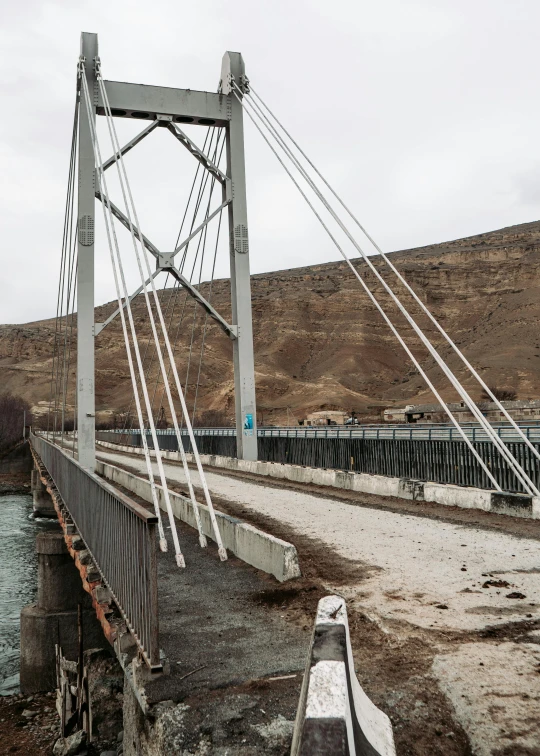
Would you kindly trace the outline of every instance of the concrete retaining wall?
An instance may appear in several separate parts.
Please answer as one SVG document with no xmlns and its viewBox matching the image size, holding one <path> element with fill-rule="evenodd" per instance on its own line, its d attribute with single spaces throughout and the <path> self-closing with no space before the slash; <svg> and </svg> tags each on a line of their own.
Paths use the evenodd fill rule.
<svg viewBox="0 0 540 756">
<path fill-rule="evenodd" d="M 396 478 L 328 469 L 312 468 L 268 462 L 248 461 L 214 455 L 200 455 L 203 466 L 212 466 L 227 470 L 256 474 L 294 482 L 332 487 L 364 493 L 438 503 L 444 505 L 478 509 L 518 517 L 540 519 L 540 497 L 506 493 L 489 490 L 438 483 Z M 144 453 L 141 448 L 119 445 L 100 441 L 99 445 L 118 451 L 139 454 Z M 181 460 L 177 451 L 162 451 L 162 457 L 175 461 Z M 188 453 L 188 461 L 193 462 L 193 455 Z"/>
<path fill-rule="evenodd" d="M 243 521 L 215 510 L 217 522 L 225 548 L 243 561 L 263 571 L 273 575 L 281 582 L 301 576 L 296 548 L 291 544 L 264 532 Z M 113 465 L 98 461 L 96 465 L 96 472 L 111 481 L 133 492 L 146 501 L 151 502 L 151 489 L 148 481 Z M 174 515 L 194 528 L 197 528 L 191 500 L 170 490 L 170 499 Z M 204 504 L 199 504 L 203 533 L 213 540 L 213 531 L 208 508 Z M 166 510 L 162 486 L 157 486 L 160 509 Z"/>
<path fill-rule="evenodd" d="M 320 600 L 307 662 L 296 720 L 290 756 L 359 756 L 364 753 L 373 756 L 396 756 L 391 723 L 389 718 L 373 704 L 361 687 L 356 676 L 352 653 L 345 601 L 340 596 L 329 596 Z"/>
</svg>

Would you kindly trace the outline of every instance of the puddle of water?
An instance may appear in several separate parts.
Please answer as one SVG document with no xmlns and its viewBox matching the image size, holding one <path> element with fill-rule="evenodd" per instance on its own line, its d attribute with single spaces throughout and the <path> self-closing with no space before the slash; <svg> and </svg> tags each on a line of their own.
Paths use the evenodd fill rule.
<svg viewBox="0 0 540 756">
<path fill-rule="evenodd" d="M 56 521 L 42 518 L 34 518 L 32 512 L 32 496 L 25 494 L 0 495 L 0 684 L 0 695 L 10 695 L 19 692 L 20 618 L 21 609 L 35 600 L 37 587 L 37 556 L 35 552 L 35 538 L 39 532 L 58 528 Z"/>
</svg>

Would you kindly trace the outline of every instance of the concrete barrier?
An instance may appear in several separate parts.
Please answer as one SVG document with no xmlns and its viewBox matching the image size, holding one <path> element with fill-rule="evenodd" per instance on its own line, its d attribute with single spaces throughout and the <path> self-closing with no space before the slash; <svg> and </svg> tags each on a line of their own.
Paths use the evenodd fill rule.
<svg viewBox="0 0 540 756">
<path fill-rule="evenodd" d="M 260 530 L 244 521 L 215 510 L 216 517 L 225 548 L 243 561 L 263 571 L 273 575 L 281 583 L 301 576 L 297 551 L 295 546 Z M 112 482 L 124 487 L 148 502 L 152 502 L 150 483 L 146 480 L 108 463 L 97 461 L 96 472 Z M 191 500 L 170 490 L 170 500 L 175 517 L 193 527 L 197 528 Z M 207 505 L 199 503 L 199 507 L 203 531 L 207 537 L 214 539 L 213 530 Z M 166 510 L 162 486 L 156 485 L 160 509 Z"/>
<path fill-rule="evenodd" d="M 540 498 L 519 494 L 514 494 L 470 487 L 461 487 L 456 485 L 397 478 L 338 470 L 313 468 L 278 463 L 255 461 L 247 461 L 214 455 L 200 455 L 203 465 L 228 470 L 248 473 L 300 483 L 332 487 L 363 493 L 437 503 L 448 506 L 479 509 L 505 515 L 536 519 L 540 519 Z M 141 448 L 114 444 L 100 441 L 99 445 L 118 451 L 139 454 L 144 453 Z M 162 451 L 163 457 L 175 461 L 181 461 L 178 452 L 170 451 Z M 187 457 L 189 462 L 194 462 L 193 455 L 188 452 Z"/>
<path fill-rule="evenodd" d="M 366 754 L 373 756 L 396 756 L 391 723 L 388 717 L 373 704 L 361 687 L 355 674 L 345 602 L 340 596 L 328 596 L 319 601 L 312 639 L 307 661 L 294 730 L 291 756 L 358 756 Z"/>
<path fill-rule="evenodd" d="M 427 482 L 423 484 L 423 497 L 424 501 L 433 502 L 449 506 L 480 509 L 487 511 L 491 511 L 491 502 L 493 491 L 445 484 Z"/>
</svg>

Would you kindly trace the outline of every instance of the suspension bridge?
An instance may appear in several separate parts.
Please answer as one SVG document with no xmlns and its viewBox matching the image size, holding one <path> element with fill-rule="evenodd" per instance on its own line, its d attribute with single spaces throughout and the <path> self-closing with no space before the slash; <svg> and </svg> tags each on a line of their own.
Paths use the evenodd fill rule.
<svg viewBox="0 0 540 756">
<path fill-rule="evenodd" d="M 452 491 L 459 486 L 515 499 L 522 513 L 526 499 L 533 514 L 540 494 L 540 430 L 516 422 L 409 284 L 250 82 L 240 53 L 225 53 L 217 93 L 111 81 L 105 78 L 95 34 L 84 33 L 78 68 L 60 271 L 48 428 L 30 436 L 34 459 L 43 484 L 49 490 L 68 545 L 107 637 L 121 654 L 128 638 L 148 676 L 145 689 L 158 691 L 171 653 L 160 635 L 160 623 L 166 626 L 169 642 L 175 624 L 158 599 L 158 565 L 171 557 L 178 568 L 190 568 L 177 527 L 180 519 L 196 529 L 199 546 L 210 551 L 214 542 L 220 562 L 231 554 L 283 580 L 299 576 L 286 541 L 271 542 L 277 566 L 250 542 L 255 536 L 214 507 L 214 498 L 221 499 L 219 476 L 208 472 L 208 454 L 238 460 L 246 469 L 261 462 L 439 483 Z M 261 136 L 347 264 L 346 273 L 358 281 L 358 297 L 366 296 L 450 419 L 444 427 L 378 427 L 257 429 L 256 394 L 250 280 L 250 259 L 244 145 L 245 118 Z M 163 251 L 145 233 L 124 157 L 159 130 L 167 131 L 173 149 L 184 149 L 194 158 L 194 173 L 174 249 Z M 132 401 L 122 429 L 96 432 L 95 345 L 108 325 L 119 318 L 129 367 Z M 234 372 L 235 429 L 194 428 L 205 349 L 206 329 L 211 320 L 231 343 Z M 391 731 L 380 711 L 369 726 L 358 714 L 362 707 L 348 712 L 348 753 L 360 753 L 366 739 L 378 753 L 393 754 Z M 98 242 L 108 250 L 116 294 L 116 308 L 103 322 L 95 323 L 95 246 Z M 427 333 L 426 323 L 505 417 L 503 424 L 491 425 Z M 223 240 L 230 259 L 231 316 L 228 320 L 212 305 L 212 282 Z M 442 396 L 451 388 L 476 421 L 467 427 L 459 423 Z M 146 122 L 141 131 L 122 145 L 116 128 L 120 118 Z M 308 749 L 309 732 L 296 732 L 293 748 L 302 753 L 343 752 Z M 426 359 L 432 358 L 441 370 L 438 385 L 425 373 Z M 134 317 L 132 303 L 137 296 L 145 301 L 144 325 Z M 126 270 L 133 264 L 141 283 L 129 292 Z M 178 374 L 179 348 L 188 351 L 187 376 Z M 423 346 L 421 355 L 406 341 L 405 324 Z M 258 674 L 281 671 L 275 660 L 266 660 Z M 204 317 L 200 345 L 194 342 L 195 323 L 200 314 Z M 174 284 L 167 298 L 158 289 L 158 278 Z M 101 206 L 103 236 L 98 239 L 95 212 Z M 173 427 L 164 432 L 158 425 L 165 410 Z M 384 274 L 371 261 L 378 254 L 386 265 Z M 375 294 L 377 286 L 387 294 L 391 309 Z M 355 263 L 359 254 L 370 274 L 362 274 Z M 75 395 L 75 414 L 70 418 L 68 394 Z M 107 602 L 96 599 L 96 586 L 107 592 Z M 206 271 L 210 272 L 204 297 L 200 288 Z M 299 641 L 284 634 L 282 640 L 296 648 Z M 80 562 L 78 542 L 87 556 L 87 565 Z M 305 712 L 296 723 L 307 728 Z M 76 380 L 71 382 L 76 353 Z"/>
</svg>

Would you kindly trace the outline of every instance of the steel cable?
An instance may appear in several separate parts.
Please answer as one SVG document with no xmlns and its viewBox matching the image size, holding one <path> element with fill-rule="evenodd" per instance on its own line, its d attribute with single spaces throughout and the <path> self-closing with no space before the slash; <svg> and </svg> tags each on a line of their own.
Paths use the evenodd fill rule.
<svg viewBox="0 0 540 756">
<path fill-rule="evenodd" d="M 63 313 L 64 299 L 63 295 L 67 253 L 67 245 L 69 224 L 72 217 L 77 134 L 78 114 L 78 90 L 76 95 L 72 131 L 72 138 L 68 176 L 68 184 L 64 217 L 59 280 L 57 295 L 57 301 L 53 350 L 53 357 L 51 369 L 51 377 L 47 418 L 47 438 L 49 438 L 51 409 L 54 400 L 53 431 L 53 438 L 56 431 L 58 396 L 59 348 L 59 330 Z"/>
<path fill-rule="evenodd" d="M 426 347 L 465 402 L 479 423 L 486 431 L 501 455 L 513 469 L 516 476 L 528 492 L 534 495 L 539 493 L 535 485 L 503 442 L 493 431 L 492 427 L 485 419 L 464 388 L 430 342 L 396 295 L 372 264 L 370 260 L 321 193 L 309 175 L 266 117 L 257 106 L 250 102 L 250 106 L 254 108 L 261 119 L 279 144 L 336 222 L 362 256 L 376 277 L 381 283 Z M 351 266 L 355 270 L 341 247 L 340 252 Z"/>
<path fill-rule="evenodd" d="M 208 319 L 208 312 L 206 312 L 205 316 L 201 347 L 195 395 L 194 398 L 192 418 L 192 424 L 195 425 L 195 419 L 197 402 L 200 382 L 202 363 L 204 354 Z M 209 293 L 207 301 L 211 304 L 212 294 L 218 247 L 221 227 L 222 213 L 220 213 L 216 238 L 212 268 L 209 289 Z"/>
<path fill-rule="evenodd" d="M 497 490 L 501 490 L 500 486 L 474 447 L 461 428 L 459 424 L 413 354 L 402 338 L 377 300 L 356 270 L 333 234 L 287 167 L 249 111 L 245 109 L 246 113 L 295 185 L 310 208 L 338 250 L 342 255 L 355 276 L 359 281 L 369 297 L 423 378 L 450 418 L 456 429 L 468 446 L 482 468 Z M 241 104 L 241 98 L 234 93 Z"/>
<path fill-rule="evenodd" d="M 204 189 L 207 174 L 202 173 L 196 199 L 194 212 L 191 223 L 190 234 L 195 226 L 196 219 Z M 199 172 L 202 167 L 200 163 L 198 163 L 188 199 L 188 203 L 184 211 L 184 215 L 179 230 L 175 248 L 178 246 L 179 241 L 198 176 Z M 167 327 L 170 329 L 172 324 L 179 293 L 182 287 L 177 280 L 174 287 L 175 294 L 171 313 Z M 178 335 L 183 319 L 185 307 L 189 293 L 185 292 L 184 301 L 182 309 L 182 315 L 176 330 L 175 342 L 173 353 L 175 353 L 176 349 Z M 153 411 L 155 412 L 155 400 L 159 384 L 160 371 L 158 370 L 156 374 L 154 389 L 151 402 Z M 189 247 L 189 242 L 184 249 L 182 259 L 178 268 L 181 274 L 183 274 L 184 268 Z M 204 151 L 207 144 L 209 128 L 207 132 L 203 146 Z M 159 404 L 162 406 L 164 394 L 164 388 L 163 388 Z M 210 150 L 214 135 L 212 132 L 208 148 Z M 169 379 L 170 371 L 170 365 L 167 371 L 167 380 Z"/>
<path fill-rule="evenodd" d="M 179 345 L 180 337 L 180 331 L 183 321 L 189 295 L 186 290 L 183 302 L 181 315 L 175 333 L 174 340 L 173 355 L 176 355 L 177 349 Z M 202 235 L 200 235 L 198 240 L 197 247 L 192 266 L 188 282 L 192 283 L 201 247 Z M 201 206 L 209 176 L 207 172 L 204 176 L 204 181 L 201 185 L 196 207 L 197 214 Z M 210 202 L 208 202 L 204 218 L 204 220 L 208 220 L 210 208 Z M 190 234 L 196 224 L 196 213 L 192 219 Z M 215 163 L 218 147 L 218 143 L 216 143 L 214 151 L 213 160 Z M 170 373 L 170 366 L 166 376 L 168 380 Z M 160 403 L 163 401 L 163 389 L 162 391 Z M 212 183 L 210 189 L 212 193 L 214 184 Z M 194 303 L 194 309 L 198 304 Z M 184 257 L 183 263 L 186 261 Z M 212 179 L 213 183 L 216 180 Z"/>
<path fill-rule="evenodd" d="M 418 296 L 414 290 L 377 243 L 334 189 L 271 110 L 254 89 L 250 85 L 250 91 L 257 99 L 272 117 L 335 197 L 390 268 L 413 297 L 417 303 L 443 336 L 484 390 L 523 440 L 533 452 L 538 459 L 540 459 L 540 452 L 530 441 L 481 377 L 425 304 Z"/>
<path fill-rule="evenodd" d="M 207 506 L 221 561 L 228 558 L 223 544 L 194 436 L 177 370 L 175 364 L 164 318 L 149 264 L 147 251 L 142 239 L 138 217 L 113 120 L 106 90 L 101 74 L 101 70 L 98 63 L 96 74 L 107 116 L 107 122 L 113 147 L 119 151 L 115 156 L 116 163 L 134 249 L 140 274 L 158 358 L 165 382 L 165 370 L 161 348 L 149 299 L 143 271 L 140 260 L 141 255 L 144 261 L 151 286 L 154 302 L 168 355 L 171 364 L 177 392 L 180 400 Z M 201 546 L 206 545 L 206 539 L 203 533 L 197 504 L 191 482 L 190 473 L 177 422 L 169 386 L 166 381 L 166 391 L 179 444 L 179 449 L 198 527 Z M 165 487 L 166 501 L 179 565 L 183 560 L 179 548 L 173 516 L 167 489 Z M 162 465 L 159 444 L 154 440 L 156 456 L 158 466 Z M 139 254 L 135 232 L 136 227 L 142 255 Z M 151 429 L 155 438 L 155 429 L 152 418 Z M 130 205 L 133 212 L 133 223 L 131 218 Z"/>
<path fill-rule="evenodd" d="M 118 246 L 112 211 L 108 198 L 106 179 L 102 166 L 102 161 L 96 129 L 93 120 L 87 81 L 83 61 L 79 61 L 80 78 L 87 114 L 99 187 L 104 186 L 106 195 L 102 197 L 102 208 L 113 273 L 118 304 L 132 385 L 139 422 L 142 428 L 142 412 L 131 348 L 123 306 L 118 273 L 120 271 L 123 280 L 120 252 Z M 141 441 L 143 448 L 151 490 L 152 501 L 158 522 L 158 527 L 161 550 L 166 552 L 167 548 L 153 471 L 146 436 L 143 434 Z M 148 399 L 136 333 L 127 289 L 123 279 L 124 291 L 126 298 L 126 308 L 133 342 L 133 346 L 145 401 L 148 407 Z M 160 473 L 164 494 L 167 490 L 166 478 L 160 469 Z"/>
<path fill-rule="evenodd" d="M 189 377 L 193 348 L 195 329 L 199 305 L 195 300 L 194 302 L 192 328 L 186 373 L 185 388 L 187 398 L 189 387 Z M 202 243 L 202 251 L 200 260 L 198 285 L 200 287 L 202 280 L 202 274 L 206 245 L 208 225 L 206 225 L 200 239 Z M 212 177 L 205 219 L 209 217 L 212 198 L 216 182 L 215 178 Z M 218 164 L 221 160 L 224 145 L 223 141 L 219 155 Z M 220 223 L 221 221 L 221 212 L 220 214 Z M 216 149 L 217 152 L 217 144 Z"/>
</svg>

